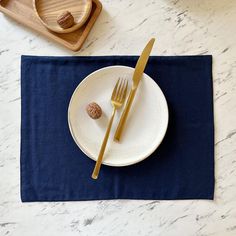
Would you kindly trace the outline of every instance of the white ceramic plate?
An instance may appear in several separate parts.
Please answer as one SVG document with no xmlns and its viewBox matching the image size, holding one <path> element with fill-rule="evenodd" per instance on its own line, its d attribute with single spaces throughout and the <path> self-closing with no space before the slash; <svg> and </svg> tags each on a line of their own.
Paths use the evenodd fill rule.
<svg viewBox="0 0 236 236">
<path fill-rule="evenodd" d="M 113 142 L 113 138 L 122 110 L 121 108 L 116 114 L 103 160 L 103 164 L 111 166 L 127 166 L 142 161 L 155 151 L 162 141 L 166 132 L 168 123 L 168 109 L 166 100 L 160 88 L 148 75 L 144 74 L 141 80 L 132 106 L 126 124 L 120 143 Z M 112 91 L 119 77 L 125 77 L 129 79 L 129 85 L 131 87 L 134 68 L 123 66 L 111 66 L 95 71 L 84 79 L 78 86 L 74 92 L 71 99 L 68 110 L 68 120 L 69 126 L 73 139 L 82 151 L 89 157 L 96 160 L 103 140 L 110 115 L 112 111 L 112 107 L 110 101 Z M 91 119 L 86 112 L 86 108 L 87 104 L 94 101 L 102 107 L 103 113 L 102 117 L 97 120 Z"/>
</svg>

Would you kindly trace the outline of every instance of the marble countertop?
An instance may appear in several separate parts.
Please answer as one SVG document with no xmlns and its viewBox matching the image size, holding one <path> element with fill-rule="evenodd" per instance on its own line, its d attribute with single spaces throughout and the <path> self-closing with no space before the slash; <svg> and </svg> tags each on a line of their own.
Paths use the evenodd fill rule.
<svg viewBox="0 0 236 236">
<path fill-rule="evenodd" d="M 104 8 L 96 24 L 80 52 L 74 53 L 59 46 L 8 18 L 0 14 L 0 235 L 29 236 L 62 236 L 85 235 L 94 236 L 98 235 L 109 236 L 143 235 L 150 236 L 163 235 L 167 236 L 184 235 L 217 235 L 221 236 L 236 235 L 236 100 L 236 0 L 149 0 L 138 1 L 130 0 L 102 0 Z M 197 55 L 212 54 L 213 58 L 215 130 L 215 167 L 216 185 L 214 201 L 195 200 L 175 201 L 137 201 L 125 200 L 78 202 L 33 203 L 21 203 L 19 192 L 20 110 L 20 55 L 24 54 L 37 55 L 109 55 L 140 54 L 141 50 L 150 37 L 157 39 L 152 55 Z"/>
</svg>

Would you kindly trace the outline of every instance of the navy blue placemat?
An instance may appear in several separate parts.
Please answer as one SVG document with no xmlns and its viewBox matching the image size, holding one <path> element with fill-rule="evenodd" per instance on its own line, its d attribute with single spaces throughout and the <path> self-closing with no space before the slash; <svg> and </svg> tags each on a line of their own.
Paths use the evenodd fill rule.
<svg viewBox="0 0 236 236">
<path fill-rule="evenodd" d="M 34 201 L 62 201 L 85 200 L 122 199 L 213 199 L 214 191 L 214 132 L 213 109 L 212 68 L 212 56 L 195 56 L 151 57 L 145 71 L 149 75 L 158 83 L 167 98 L 170 119 L 167 133 L 161 146 L 148 158 L 142 162 L 131 166 L 119 168 L 103 166 L 98 180 L 94 181 L 90 177 L 95 163 L 84 155 L 73 141 L 68 127 L 67 116 L 67 111 L 70 99 L 75 88 L 87 75 L 96 70 L 106 66 L 117 65 L 135 66 L 138 57 L 134 56 L 71 57 L 44 57 L 22 56 L 21 69 L 21 96 L 22 100 L 21 129 L 21 198 L 23 202 Z"/>
</svg>

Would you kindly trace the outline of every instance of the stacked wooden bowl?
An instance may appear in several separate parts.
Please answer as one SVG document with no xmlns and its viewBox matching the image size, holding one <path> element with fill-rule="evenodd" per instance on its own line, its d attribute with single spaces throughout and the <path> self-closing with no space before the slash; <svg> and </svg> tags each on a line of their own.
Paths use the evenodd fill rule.
<svg viewBox="0 0 236 236">
<path fill-rule="evenodd" d="M 50 30 L 59 33 L 69 33 L 74 31 L 80 28 L 87 20 L 90 15 L 92 8 L 92 0 L 33 0 L 33 4 L 35 12 L 42 24 Z"/>
</svg>

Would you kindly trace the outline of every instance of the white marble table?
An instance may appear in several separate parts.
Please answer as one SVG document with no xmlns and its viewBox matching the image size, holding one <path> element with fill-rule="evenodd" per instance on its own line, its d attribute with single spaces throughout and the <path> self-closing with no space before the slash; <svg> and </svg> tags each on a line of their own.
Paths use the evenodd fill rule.
<svg viewBox="0 0 236 236">
<path fill-rule="evenodd" d="M 134 0 L 102 0 L 104 9 L 81 51 L 77 53 L 73 53 L 49 41 L 0 14 L 0 235 L 29 236 L 62 236 L 85 235 L 94 236 L 99 235 L 108 236 L 145 235 L 149 236 L 158 235 L 170 236 L 181 235 L 217 235 L 221 236 L 236 235 L 236 110 L 236 0 Z M 47 55 L 102 55 L 125 54 L 139 54 L 142 48 L 150 37 L 156 37 L 157 41 L 153 51 L 153 55 L 167 55 L 212 54 L 214 58 L 214 66 L 213 70 L 214 80 L 215 136 L 215 154 L 216 180 L 215 201 L 210 201 L 122 201 L 64 202 L 50 203 L 21 203 L 19 194 L 20 108 L 20 54 Z"/>
</svg>

